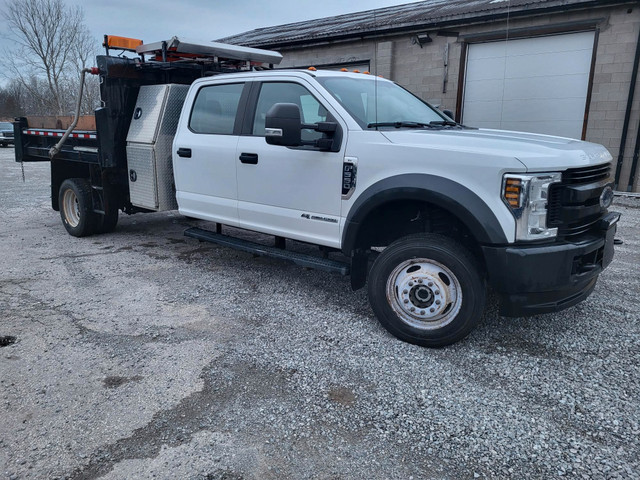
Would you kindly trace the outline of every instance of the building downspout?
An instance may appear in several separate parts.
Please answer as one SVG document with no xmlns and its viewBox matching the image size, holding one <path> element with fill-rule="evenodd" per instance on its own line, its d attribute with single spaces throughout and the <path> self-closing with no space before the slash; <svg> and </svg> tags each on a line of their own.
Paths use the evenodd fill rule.
<svg viewBox="0 0 640 480">
<path fill-rule="evenodd" d="M 616 189 L 619 189 L 619 182 L 624 158 L 624 154 L 627 138 L 634 95 L 637 79 L 640 60 L 640 31 L 639 33 L 632 73 L 624 122 L 615 176 L 615 185 Z M 638 153 L 640 146 L 639 140 L 637 136 L 635 147 L 635 151 L 631 171 L 629 178 L 628 185 L 631 186 L 633 182 L 638 160 Z M 640 136 L 640 129 L 639 127 L 638 135 Z"/>
<path fill-rule="evenodd" d="M 627 190 L 629 192 L 633 191 L 635 180 L 636 171 L 639 159 L 640 153 L 640 123 L 639 123 L 634 151 L 634 152 Z"/>
</svg>

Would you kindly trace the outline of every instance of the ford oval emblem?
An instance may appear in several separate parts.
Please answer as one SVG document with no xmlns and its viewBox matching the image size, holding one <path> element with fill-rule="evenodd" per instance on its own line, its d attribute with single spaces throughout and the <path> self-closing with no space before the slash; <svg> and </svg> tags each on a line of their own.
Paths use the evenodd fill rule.
<svg viewBox="0 0 640 480">
<path fill-rule="evenodd" d="M 613 201 L 614 195 L 614 194 L 613 190 L 611 186 L 607 185 L 603 190 L 601 194 L 599 199 L 599 203 L 602 208 L 606 208 L 610 207 Z"/>
</svg>

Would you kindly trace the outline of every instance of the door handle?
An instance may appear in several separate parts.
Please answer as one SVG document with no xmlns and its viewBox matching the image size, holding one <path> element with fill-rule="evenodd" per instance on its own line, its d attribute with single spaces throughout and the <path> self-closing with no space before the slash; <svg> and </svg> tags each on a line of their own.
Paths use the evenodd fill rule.
<svg viewBox="0 0 640 480">
<path fill-rule="evenodd" d="M 258 154 L 252 153 L 241 153 L 239 158 L 242 163 L 254 165 L 258 163 Z"/>
<path fill-rule="evenodd" d="M 179 148 L 177 151 L 178 156 L 186 158 L 191 158 L 192 154 L 192 150 L 189 148 Z"/>
</svg>

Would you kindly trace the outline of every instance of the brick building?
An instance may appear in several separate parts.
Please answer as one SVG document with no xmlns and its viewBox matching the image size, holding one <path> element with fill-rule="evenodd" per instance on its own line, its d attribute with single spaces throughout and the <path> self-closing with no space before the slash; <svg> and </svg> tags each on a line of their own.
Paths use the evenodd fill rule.
<svg viewBox="0 0 640 480">
<path fill-rule="evenodd" d="M 392 79 L 431 103 L 453 111 L 457 120 L 469 125 L 563 135 L 603 144 L 614 157 L 618 190 L 640 192 L 640 88 L 637 79 L 640 50 L 640 4 L 635 1 L 587 0 L 427 0 L 421 2 L 291 24 L 263 28 L 221 39 L 228 43 L 278 50 L 285 56 L 280 68 L 343 68 L 365 70 Z"/>
</svg>

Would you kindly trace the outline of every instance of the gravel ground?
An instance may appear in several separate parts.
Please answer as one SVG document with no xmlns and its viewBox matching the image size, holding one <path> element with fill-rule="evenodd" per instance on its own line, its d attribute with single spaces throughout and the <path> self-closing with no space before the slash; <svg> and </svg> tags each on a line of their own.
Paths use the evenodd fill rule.
<svg viewBox="0 0 640 480">
<path fill-rule="evenodd" d="M 623 212 L 618 237 L 624 241 L 590 299 L 565 312 L 522 319 L 501 318 L 492 300 L 480 326 L 468 339 L 446 349 L 431 350 L 402 343 L 383 331 L 374 318 L 363 291 L 351 293 L 347 279 L 203 243 L 182 236 L 187 226 L 207 223 L 189 221 L 173 212 L 122 217 L 115 233 L 81 239 L 68 236 L 49 203 L 48 164 L 27 164 L 25 184 L 10 148 L 0 150 L 0 310 L 0 336 L 14 335 L 18 341 L 0 349 L 0 478 L 47 478 L 324 479 L 607 478 L 640 478 L 640 383 L 638 362 L 640 310 L 640 198 L 616 198 L 616 209 Z"/>
</svg>

